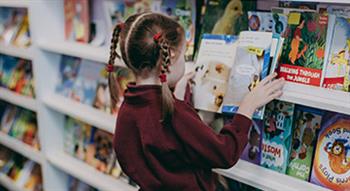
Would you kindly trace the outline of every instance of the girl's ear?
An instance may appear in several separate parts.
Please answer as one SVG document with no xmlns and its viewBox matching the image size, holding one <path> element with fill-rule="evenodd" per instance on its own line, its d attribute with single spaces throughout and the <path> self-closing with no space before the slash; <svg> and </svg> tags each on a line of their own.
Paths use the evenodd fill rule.
<svg viewBox="0 0 350 191">
<path fill-rule="evenodd" d="M 176 51 L 172 48 L 170 48 L 170 57 L 171 59 L 175 59 L 177 54 L 176 55 Z"/>
</svg>

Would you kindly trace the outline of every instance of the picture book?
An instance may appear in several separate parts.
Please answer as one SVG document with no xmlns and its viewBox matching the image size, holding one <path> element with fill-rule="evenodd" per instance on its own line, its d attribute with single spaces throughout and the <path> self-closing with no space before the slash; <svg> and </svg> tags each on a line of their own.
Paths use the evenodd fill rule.
<svg viewBox="0 0 350 191">
<path fill-rule="evenodd" d="M 89 3 L 88 0 L 65 0 L 64 3 L 65 26 L 65 36 L 66 40 L 76 41 L 86 43 L 89 41 L 90 27 Z"/>
<path fill-rule="evenodd" d="M 68 56 L 63 55 L 61 58 L 59 69 L 59 78 L 58 76 L 59 81 L 56 87 L 56 92 L 66 97 L 72 97 L 73 92 L 72 91 L 75 82 L 77 78 L 81 63 L 81 59 L 79 58 Z"/>
<path fill-rule="evenodd" d="M 296 105 L 295 109 L 293 134 L 292 139 L 292 147 L 288 166 L 286 174 L 298 178 L 302 180 L 308 181 L 311 173 L 312 163 L 318 133 L 320 129 L 322 117 L 324 112 L 320 110 L 303 106 Z"/>
<path fill-rule="evenodd" d="M 240 32 L 248 29 L 248 18 L 247 11 L 251 11 L 256 9 L 256 1 L 244 0 L 208 0 L 206 5 L 205 14 L 203 19 L 202 34 L 208 33 L 215 34 L 234 35 L 238 35 Z"/>
<path fill-rule="evenodd" d="M 101 77 L 100 76 L 100 71 L 104 69 L 105 68 L 103 64 L 88 60 L 82 60 L 77 77 L 78 78 L 75 78 L 74 84 L 72 90 L 72 99 L 87 105 L 92 105 L 95 96 L 97 85 L 97 83 Z"/>
<path fill-rule="evenodd" d="M 13 71 L 16 69 L 17 63 L 17 58 L 10 56 L 4 55 L 0 55 L 0 60 L 2 68 L 1 69 L 2 73 L 1 78 L 1 86 L 5 87 L 6 88 L 8 87 L 10 82 L 12 78 Z"/>
<path fill-rule="evenodd" d="M 12 127 L 12 126 L 16 119 L 18 111 L 17 107 L 13 106 L 9 105 L 11 106 L 7 106 L 4 113 L 1 117 L 1 124 L 0 129 L 3 133 L 8 134 Z"/>
<path fill-rule="evenodd" d="M 294 113 L 294 104 L 275 100 L 266 105 L 264 120 L 264 127 L 262 133 L 262 143 L 261 160 L 260 165 L 267 168 L 271 169 L 284 174 L 287 169 L 290 156 L 290 152 L 292 140 L 293 115 Z"/>
<path fill-rule="evenodd" d="M 227 83 L 235 55 L 236 42 L 238 38 L 234 36 L 226 35 L 219 35 L 203 34 L 201 46 L 199 50 L 198 57 L 195 64 L 195 70 L 196 74 L 194 80 L 195 84 L 193 88 L 193 93 L 194 107 L 198 109 L 203 110 L 214 112 L 221 112 L 222 103 L 227 89 Z"/>
<path fill-rule="evenodd" d="M 350 185 L 350 180 L 349 182 L 350 174 L 350 116 L 342 114 L 332 113 L 334 112 L 327 112 L 322 119 L 321 128 L 318 138 L 310 182 L 327 188 L 332 190 L 339 191 L 345 191 L 349 189 Z"/>
<path fill-rule="evenodd" d="M 195 42 L 196 26 L 196 1 L 194 0 L 161 0 L 163 1 L 157 0 L 153 0 L 152 7 L 152 11 L 157 13 L 157 9 L 161 8 L 160 9 L 160 12 L 174 19 L 175 20 L 185 29 L 186 45 L 185 59 L 188 60 L 192 60 L 194 52 L 195 47 L 194 46 Z"/>
<path fill-rule="evenodd" d="M 16 65 L 10 76 L 10 77 L 7 82 L 7 88 L 15 92 L 26 96 L 32 97 L 36 96 L 35 95 L 33 84 L 33 76 L 32 65 L 31 61 L 19 58 L 16 58 Z"/>
<path fill-rule="evenodd" d="M 269 72 L 270 68 L 270 51 L 272 40 L 272 33 L 264 32 L 245 31 L 240 33 L 239 39 L 237 45 L 236 51 L 236 55 L 232 61 L 233 65 L 229 75 L 228 86 L 226 94 L 223 98 L 223 103 L 222 112 L 227 113 L 234 113 L 237 111 L 240 104 L 245 95 L 249 93 L 252 89 L 258 85 L 259 81 L 267 76 Z M 255 118 L 262 119 L 264 109 L 262 108 L 255 112 Z"/>
<path fill-rule="evenodd" d="M 326 46 L 327 27 L 328 21 L 328 16 L 310 12 L 291 12 L 288 14 L 287 27 L 283 37 L 285 38 L 281 55 L 279 59 L 279 63 L 277 71 L 280 77 L 284 77 L 286 81 L 288 81 L 315 86 L 321 86 L 322 72 L 324 66 L 324 62 Z"/>
<path fill-rule="evenodd" d="M 27 15 L 27 13 L 26 9 L 21 8 L 18 8 L 14 9 L 10 9 L 9 11 L 9 15 L 5 15 L 7 16 L 6 20 L 3 25 L 2 33 L 0 35 L 0 41 L 6 45 L 12 44 L 12 43 L 14 40 L 19 31 L 24 19 L 25 15 Z"/>
<path fill-rule="evenodd" d="M 263 121 L 261 120 L 253 120 L 253 122 L 248 135 L 248 143 L 245 148 L 240 158 L 244 160 L 255 164 L 260 165 L 261 149 L 262 135 L 263 125 Z"/>
<path fill-rule="evenodd" d="M 26 182 L 24 186 L 25 189 L 29 191 L 39 191 L 43 190 L 43 185 L 41 169 L 40 165 L 36 164 L 35 164 L 30 176 Z"/>
<path fill-rule="evenodd" d="M 110 96 L 107 77 L 108 74 L 103 67 L 100 72 L 100 78 L 98 81 L 96 89 L 95 97 L 93 101 L 93 107 L 105 111 L 109 113 L 115 114 L 118 113 L 120 107 L 123 100 L 123 96 L 128 84 L 135 81 L 135 77 L 131 70 L 127 68 L 121 67 L 117 67 L 113 74 L 114 76 L 115 74 L 117 81 L 116 79 L 117 91 L 119 96 L 118 97 L 117 103 L 114 104 L 116 105 L 112 105 L 110 97 Z"/>
<path fill-rule="evenodd" d="M 265 12 L 249 11 L 248 14 L 248 29 L 251 31 L 257 31 L 268 32 L 272 32 L 273 22 L 272 16 L 271 12 Z"/>
<path fill-rule="evenodd" d="M 29 27 L 29 18 L 27 14 L 23 16 L 23 18 L 22 22 L 19 27 L 18 31 L 13 40 L 12 44 L 18 47 L 25 47 L 23 48 L 30 46 L 31 42 Z"/>
<path fill-rule="evenodd" d="M 347 18 L 338 16 L 335 19 L 333 34 L 331 38 L 329 57 L 326 63 L 325 69 L 325 73 L 322 86 L 330 89 L 346 91 L 350 91 L 350 18 Z"/>
</svg>

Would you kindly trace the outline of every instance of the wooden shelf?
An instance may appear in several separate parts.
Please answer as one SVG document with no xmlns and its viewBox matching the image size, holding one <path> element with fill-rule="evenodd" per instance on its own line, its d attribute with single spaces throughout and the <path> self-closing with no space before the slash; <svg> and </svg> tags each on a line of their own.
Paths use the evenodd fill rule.
<svg viewBox="0 0 350 191">
<path fill-rule="evenodd" d="M 69 116 L 80 120 L 88 124 L 109 132 L 114 133 L 115 126 L 117 117 L 107 113 L 94 108 L 91 106 L 83 104 L 65 97 L 57 94 L 54 94 L 44 97 L 43 102 L 49 107 L 53 109 Z"/>
<path fill-rule="evenodd" d="M 67 154 L 63 153 L 52 152 L 52 155 L 48 155 L 48 161 L 61 170 L 75 177 L 96 188 L 101 190 L 108 191 L 136 191 L 137 189 L 125 183 L 118 179 L 112 177 L 96 170 L 96 169 L 81 161 Z"/>
<path fill-rule="evenodd" d="M 35 99 L 30 97 L 19 94 L 2 87 L 0 87 L 0 100 L 2 100 L 10 103 L 33 111 L 37 111 L 37 103 Z"/>
<path fill-rule="evenodd" d="M 1 144 L 16 152 L 33 161 L 41 165 L 45 159 L 44 158 L 41 152 L 26 144 L 21 141 L 16 139 L 16 138 L 11 137 L 8 135 L 2 132 L 0 132 L 0 144 Z"/>
<path fill-rule="evenodd" d="M 270 170 L 260 166 L 247 162 L 248 161 L 239 160 L 237 164 L 233 167 L 229 169 L 225 170 L 219 169 L 215 169 L 214 171 L 229 178 L 231 178 L 244 183 L 263 190 L 276 191 L 299 191 L 303 190 L 312 191 L 330 191 L 330 190 L 308 182 L 300 180 L 296 178 Z"/>
</svg>

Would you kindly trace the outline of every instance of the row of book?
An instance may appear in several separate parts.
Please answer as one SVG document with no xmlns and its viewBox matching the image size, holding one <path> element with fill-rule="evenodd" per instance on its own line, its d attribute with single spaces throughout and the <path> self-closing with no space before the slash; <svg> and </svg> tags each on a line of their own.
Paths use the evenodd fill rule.
<svg viewBox="0 0 350 191">
<path fill-rule="evenodd" d="M 116 114 L 118 111 L 123 99 L 123 94 L 129 82 L 135 81 L 135 78 L 132 72 L 128 68 L 120 67 L 112 74 L 116 76 L 119 95 L 119 101 L 116 105 L 112 106 L 111 103 L 108 84 L 107 75 L 104 64 L 69 56 L 62 56 L 58 75 L 59 81 L 56 87 L 56 92 L 59 94 L 72 99 L 79 102 L 92 106 L 95 108 L 105 111 L 109 113 Z"/>
<path fill-rule="evenodd" d="M 16 57 L 0 54 L 0 86 L 1 86 L 15 92 L 20 94 L 23 95 L 31 97 L 35 97 L 34 86 L 33 71 L 32 62 L 29 60 L 24 59 Z"/>
<path fill-rule="evenodd" d="M 187 1 L 187 0 L 174 1 L 166 0 L 130 0 L 126 1 L 122 0 L 107 0 L 103 1 L 97 0 L 64 0 L 65 26 L 65 36 L 67 40 L 78 41 L 78 42 L 89 43 L 93 45 L 101 45 L 110 41 L 110 35 L 112 30 L 115 25 L 126 20 L 127 17 L 133 14 L 149 11 L 161 13 L 176 19 L 185 29 L 187 45 L 186 58 L 192 58 L 194 47 L 196 16 L 196 1 L 192 0 Z"/>
<path fill-rule="evenodd" d="M 29 191 L 41 191 L 43 190 L 41 169 L 40 165 L 5 147 L 0 144 L 0 174 L 3 174 L 7 176 L 12 180 L 14 184 L 23 189 Z"/>
<path fill-rule="evenodd" d="M 6 45 L 13 45 L 19 47 L 26 47 L 30 46 L 31 42 L 29 27 L 28 13 L 26 8 L 16 8 L 4 7 L 0 7 L 0 43 L 2 43 Z"/>
<path fill-rule="evenodd" d="M 34 112 L 3 102 L 0 102 L 0 121 L 1 119 L 0 128 L 0 132 L 8 135 L 9 136 L 19 140 L 28 145 L 39 151 L 40 148 L 38 134 L 38 129 L 36 115 Z"/>
<path fill-rule="evenodd" d="M 248 135 L 249 139 L 248 143 L 241 156 L 242 159 L 278 172 L 285 174 L 337 191 L 344 191 L 348 189 L 350 185 L 349 179 L 350 167 L 350 116 L 348 115 L 331 112 L 294 104 L 275 100 L 268 104 L 265 109 L 265 114 L 262 120 L 254 120 Z M 218 116 L 211 122 L 211 127 L 218 133 L 224 124 L 231 122 L 232 116 Z"/>
<path fill-rule="evenodd" d="M 109 175 L 113 177 L 118 178 L 123 181 L 131 185 L 136 186 L 134 182 L 129 179 L 121 170 L 120 166 L 116 158 L 116 155 L 113 149 L 113 136 L 112 134 L 97 128 L 75 119 L 66 116 L 64 131 L 64 148 L 66 153 L 74 157 L 83 161 L 96 169 L 101 172 Z"/>
</svg>

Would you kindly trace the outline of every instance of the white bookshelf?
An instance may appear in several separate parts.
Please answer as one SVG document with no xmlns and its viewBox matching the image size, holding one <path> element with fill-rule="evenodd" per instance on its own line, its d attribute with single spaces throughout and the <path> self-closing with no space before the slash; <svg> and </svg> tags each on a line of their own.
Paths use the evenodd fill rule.
<svg viewBox="0 0 350 191">
<path fill-rule="evenodd" d="M 5 45 L 1 43 L 0 44 L 0 54 L 3 54 L 11 56 L 18 57 L 29 60 L 32 60 L 33 56 L 33 49 L 31 48 L 19 48 L 15 46 L 11 45 Z"/>
<path fill-rule="evenodd" d="M 69 116 L 80 120 L 86 123 L 94 126 L 104 130 L 113 134 L 116 122 L 116 116 L 107 113 L 96 109 L 92 107 L 78 102 L 62 96 L 57 94 L 52 94 L 44 97 L 43 102 L 50 108 L 65 114 Z"/>
<path fill-rule="evenodd" d="M 137 189 L 123 182 L 119 179 L 114 178 L 111 176 L 98 171 L 94 168 L 83 162 L 67 154 L 63 153 L 53 153 L 48 156 L 48 161 L 58 168 L 75 177 L 96 188 L 101 190 L 108 191 L 136 191 Z"/>
<path fill-rule="evenodd" d="M 22 141 L 12 137 L 2 132 L 0 132 L 0 144 L 5 146 L 16 152 L 33 161 L 39 164 L 43 164 L 44 158 L 44 157 L 40 151 L 35 149 L 29 145 L 26 144 L 22 142 Z"/>
<path fill-rule="evenodd" d="M 16 185 L 14 181 L 5 175 L 4 174 L 0 174 L 0 184 L 4 187 L 10 191 L 25 191 L 27 190 Z"/>
<path fill-rule="evenodd" d="M 35 99 L 27 96 L 24 96 L 14 92 L 2 87 L 0 87 L 0 100 L 2 100 L 10 103 L 30 110 L 35 111 L 37 110 L 37 103 Z"/>
<path fill-rule="evenodd" d="M 222 169 L 215 169 L 214 171 L 225 176 L 239 181 L 252 186 L 263 190 L 276 191 L 300 191 L 304 190 L 313 191 L 330 191 L 330 190 L 293 177 L 273 171 L 257 165 L 248 162 L 243 160 L 239 160 L 235 166 L 229 169 L 224 170 Z"/>
<path fill-rule="evenodd" d="M 30 26 L 33 45 L 27 49 L 10 46 L 0 45 L 0 53 L 32 60 L 35 80 L 36 99 L 20 95 L 0 87 L 0 99 L 36 112 L 38 120 L 40 143 L 42 147 L 39 152 L 19 141 L 0 132 L 0 144 L 4 145 L 34 161 L 42 165 L 44 190 L 67 190 L 68 181 L 67 174 L 75 177 L 93 186 L 102 190 L 130 191 L 137 190 L 124 182 L 102 173 L 81 161 L 63 153 L 63 131 L 65 115 L 75 118 L 109 132 L 114 133 L 116 117 L 83 104 L 71 100 L 55 93 L 54 88 L 56 84 L 61 54 L 92 60 L 103 64 L 108 61 L 109 53 L 109 47 L 97 47 L 85 44 L 64 41 L 64 22 L 63 1 L 31 0 L 0 0 L 0 7 L 27 7 L 29 11 Z M 328 190 L 319 186 L 284 175 L 240 160 L 233 168 L 226 170 L 214 170 L 223 175 L 264 190 L 281 190 L 292 191 L 307 190 L 324 191 Z M 306 86 L 287 82 L 284 93 L 280 100 L 343 113 L 350 114 L 350 94 L 338 91 L 327 90 L 319 87 Z M 18 187 L 10 180 L 6 176 L 0 175 L 0 184 L 11 190 L 24 190 Z M 317 0 L 321 3 L 350 4 L 350 0 Z M 294 0 L 306 2 L 316 2 L 313 0 Z M 125 66 L 121 62 L 118 66 Z"/>
</svg>

